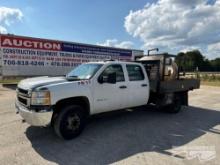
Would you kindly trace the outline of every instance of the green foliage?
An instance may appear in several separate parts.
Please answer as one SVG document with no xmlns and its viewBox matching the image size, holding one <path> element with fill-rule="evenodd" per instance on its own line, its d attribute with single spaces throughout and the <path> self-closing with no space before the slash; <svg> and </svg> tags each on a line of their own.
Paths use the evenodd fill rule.
<svg viewBox="0 0 220 165">
<path fill-rule="evenodd" d="M 200 76 L 202 80 L 203 80 L 207 81 L 209 78 L 208 74 L 206 72 L 204 75 Z"/>
<path fill-rule="evenodd" d="M 204 71 L 220 71 L 220 58 L 217 58 L 213 60 L 209 60 L 204 57 L 199 50 L 192 50 L 194 51 L 189 51 L 185 53 L 181 52 L 177 54 L 177 56 L 175 60 L 179 67 L 181 70 L 181 68 L 186 71 L 197 71 L 195 70 Z"/>
<path fill-rule="evenodd" d="M 219 71 L 220 69 L 220 58 L 216 58 L 216 59 L 210 61 L 210 63 L 211 67 L 215 70 L 213 71 Z"/>
</svg>

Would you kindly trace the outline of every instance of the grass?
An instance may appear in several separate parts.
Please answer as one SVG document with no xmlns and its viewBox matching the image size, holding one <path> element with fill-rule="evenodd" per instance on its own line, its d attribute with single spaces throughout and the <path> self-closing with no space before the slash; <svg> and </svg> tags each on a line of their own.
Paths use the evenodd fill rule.
<svg viewBox="0 0 220 165">
<path fill-rule="evenodd" d="M 22 79 L 2 79 L 1 81 L 0 79 L 0 84 L 16 84 Z"/>
<path fill-rule="evenodd" d="M 201 85 L 213 86 L 217 86 L 220 87 L 220 81 L 201 81 Z"/>
<path fill-rule="evenodd" d="M 220 88 L 220 74 L 214 74 L 208 73 L 210 74 L 204 73 L 200 73 L 200 78 L 202 86 L 203 85 L 214 86 L 219 86 Z"/>
<path fill-rule="evenodd" d="M 186 74 L 188 78 L 199 78 L 201 82 L 201 85 L 213 86 L 217 86 L 220 87 L 220 74 L 219 72 L 213 73 L 209 72 L 211 73 L 201 72 L 195 72 L 191 73 L 188 73 Z"/>
</svg>

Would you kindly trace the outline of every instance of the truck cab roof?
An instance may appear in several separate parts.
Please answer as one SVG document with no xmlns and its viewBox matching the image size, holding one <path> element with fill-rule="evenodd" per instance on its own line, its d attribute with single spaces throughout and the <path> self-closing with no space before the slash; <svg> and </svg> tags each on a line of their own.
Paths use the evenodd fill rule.
<svg viewBox="0 0 220 165">
<path fill-rule="evenodd" d="M 104 61 L 92 62 L 88 62 L 88 64 L 139 64 L 136 62 L 129 62 L 125 61 L 111 60 L 106 60 Z"/>
</svg>

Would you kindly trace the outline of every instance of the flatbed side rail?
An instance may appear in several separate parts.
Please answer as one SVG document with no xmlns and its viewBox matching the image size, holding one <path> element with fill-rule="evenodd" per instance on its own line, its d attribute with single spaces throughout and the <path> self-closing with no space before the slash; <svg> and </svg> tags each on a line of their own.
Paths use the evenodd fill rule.
<svg viewBox="0 0 220 165">
<path fill-rule="evenodd" d="M 177 80 L 167 81 L 162 81 L 160 84 L 160 88 L 159 93 L 176 92 L 180 92 L 187 91 L 200 88 L 200 80 L 196 79 L 181 79 Z"/>
</svg>

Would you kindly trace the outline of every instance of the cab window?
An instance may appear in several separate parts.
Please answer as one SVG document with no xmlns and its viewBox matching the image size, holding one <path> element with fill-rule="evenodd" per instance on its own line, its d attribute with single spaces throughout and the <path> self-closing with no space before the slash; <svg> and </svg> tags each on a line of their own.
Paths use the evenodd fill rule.
<svg viewBox="0 0 220 165">
<path fill-rule="evenodd" d="M 115 64 L 113 65 L 111 65 L 106 68 L 101 75 L 104 76 L 108 75 L 106 74 L 114 73 L 115 71 L 116 75 L 116 82 L 120 82 L 125 81 L 124 74 L 123 70 L 121 65 Z"/>
<path fill-rule="evenodd" d="M 144 80 L 144 75 L 142 69 L 139 65 L 134 65 L 130 64 L 132 65 L 126 65 L 126 68 L 128 73 L 129 81 L 137 81 Z"/>
</svg>

